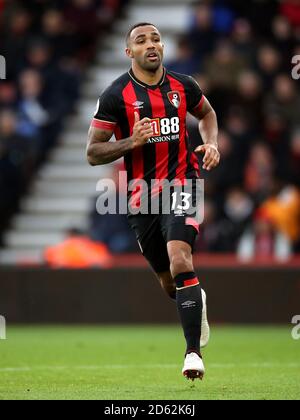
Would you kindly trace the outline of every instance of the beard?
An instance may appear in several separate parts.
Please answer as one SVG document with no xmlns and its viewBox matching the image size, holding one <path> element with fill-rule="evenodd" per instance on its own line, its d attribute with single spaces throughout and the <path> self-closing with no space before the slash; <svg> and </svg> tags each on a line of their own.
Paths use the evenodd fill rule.
<svg viewBox="0 0 300 420">
<path fill-rule="evenodd" d="M 159 54 L 157 61 L 152 62 L 146 57 L 145 56 L 143 60 L 138 60 L 138 63 L 141 68 L 147 72 L 156 73 L 159 69 L 161 67 L 162 59 Z"/>
<path fill-rule="evenodd" d="M 144 62 L 143 69 L 147 71 L 155 73 L 160 67 L 161 66 L 161 62 L 159 59 L 158 61 L 153 63 L 149 62 Z"/>
</svg>

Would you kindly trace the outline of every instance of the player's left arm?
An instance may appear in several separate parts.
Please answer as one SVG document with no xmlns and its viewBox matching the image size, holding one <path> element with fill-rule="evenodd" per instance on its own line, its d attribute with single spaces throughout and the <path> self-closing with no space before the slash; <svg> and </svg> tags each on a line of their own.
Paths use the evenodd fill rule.
<svg viewBox="0 0 300 420">
<path fill-rule="evenodd" d="M 213 108 L 206 97 L 203 95 L 201 106 L 199 106 L 190 113 L 199 120 L 199 130 L 204 143 L 203 145 L 196 148 L 194 153 L 204 154 L 203 163 L 204 163 L 203 168 L 209 171 L 218 166 L 220 161 L 220 154 L 218 148 L 218 123 L 216 114 Z"/>
</svg>

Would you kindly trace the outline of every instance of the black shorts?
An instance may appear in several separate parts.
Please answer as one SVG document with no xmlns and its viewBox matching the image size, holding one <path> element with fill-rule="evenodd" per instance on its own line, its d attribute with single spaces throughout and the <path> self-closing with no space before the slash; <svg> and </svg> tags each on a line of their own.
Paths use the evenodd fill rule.
<svg viewBox="0 0 300 420">
<path fill-rule="evenodd" d="M 170 267 L 170 262 L 167 250 L 167 243 L 171 241 L 181 241 L 190 245 L 193 253 L 196 238 L 199 232 L 199 228 L 198 217 L 194 214 L 179 214 L 175 211 L 171 210 L 166 214 L 148 214 L 128 215 L 129 224 L 134 231 L 142 252 L 142 253 L 148 261 L 155 272 L 158 273 L 169 271 Z M 190 199 L 195 205 L 196 196 L 195 189 Z"/>
</svg>

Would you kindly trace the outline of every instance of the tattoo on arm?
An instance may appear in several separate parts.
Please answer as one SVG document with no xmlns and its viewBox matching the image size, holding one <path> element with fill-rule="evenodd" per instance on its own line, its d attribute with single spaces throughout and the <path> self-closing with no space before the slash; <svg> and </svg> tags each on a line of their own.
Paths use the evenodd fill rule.
<svg viewBox="0 0 300 420">
<path fill-rule="evenodd" d="M 101 165 L 107 164 L 115 161 L 124 156 L 133 149 L 133 143 L 131 138 L 126 139 L 115 142 L 109 142 L 113 134 L 113 131 L 94 128 L 95 127 L 91 127 L 88 134 L 87 157 L 88 161 L 92 166 Z"/>
</svg>

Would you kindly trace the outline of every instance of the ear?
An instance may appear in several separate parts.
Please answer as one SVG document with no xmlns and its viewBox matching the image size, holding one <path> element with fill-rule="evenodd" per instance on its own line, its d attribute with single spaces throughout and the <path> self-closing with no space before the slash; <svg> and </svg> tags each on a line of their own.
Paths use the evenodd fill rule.
<svg viewBox="0 0 300 420">
<path fill-rule="evenodd" d="M 132 51 L 130 48 L 126 48 L 126 50 L 125 51 L 127 56 L 132 59 L 133 57 L 134 59 Z"/>
</svg>

